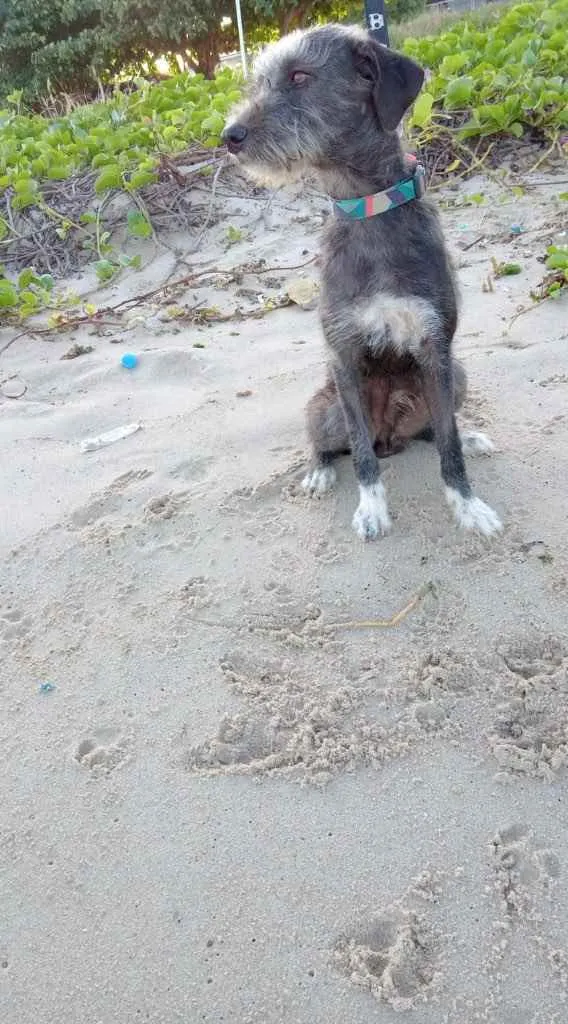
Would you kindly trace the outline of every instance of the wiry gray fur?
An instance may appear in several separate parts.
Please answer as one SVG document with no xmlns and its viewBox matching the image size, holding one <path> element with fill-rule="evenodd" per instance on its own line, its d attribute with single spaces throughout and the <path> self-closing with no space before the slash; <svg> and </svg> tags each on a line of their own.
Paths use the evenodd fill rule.
<svg viewBox="0 0 568 1024">
<path fill-rule="evenodd" d="M 303 484 L 309 493 L 322 494 L 336 479 L 332 463 L 340 452 L 351 451 L 361 496 L 353 525 L 362 538 L 371 539 L 389 528 L 390 523 L 377 455 L 399 450 L 411 437 L 434 431 L 447 498 L 460 524 L 489 535 L 502 528 L 497 515 L 473 494 L 465 469 L 462 443 L 455 420 L 455 408 L 465 394 L 465 374 L 450 357 L 457 320 L 456 288 L 436 209 L 424 198 L 363 221 L 330 218 L 323 249 L 320 314 L 330 357 L 330 378 L 308 405 L 308 425 L 315 461 Z M 224 132 L 228 147 L 251 176 L 279 185 L 315 172 L 323 189 L 335 199 L 369 195 L 386 189 L 410 174 L 396 129 L 423 84 L 423 71 L 413 61 L 379 45 L 362 30 L 331 25 L 289 35 L 266 49 L 258 62 L 250 94 Z M 467 439 L 470 450 L 489 451 L 492 445 L 482 435 Z"/>
</svg>

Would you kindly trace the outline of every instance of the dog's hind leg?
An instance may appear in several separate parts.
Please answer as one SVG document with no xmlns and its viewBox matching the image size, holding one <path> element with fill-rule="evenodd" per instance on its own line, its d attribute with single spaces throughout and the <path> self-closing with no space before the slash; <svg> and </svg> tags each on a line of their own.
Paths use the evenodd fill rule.
<svg viewBox="0 0 568 1024">
<path fill-rule="evenodd" d="M 466 473 L 462 445 L 455 417 L 454 383 L 451 359 L 444 339 L 426 339 L 421 346 L 424 393 L 430 412 L 441 463 L 441 472 L 445 487 L 447 500 L 454 512 L 458 524 L 463 528 L 476 530 L 486 536 L 491 536 L 502 529 L 502 525 L 496 513 L 473 493 Z"/>
<path fill-rule="evenodd" d="M 340 455 L 349 453 L 350 445 L 345 419 L 334 382 L 330 380 L 309 401 L 306 409 L 307 429 L 313 453 L 313 464 L 301 483 L 307 494 L 319 496 L 327 492 L 334 486 L 336 479 L 336 472 L 332 462 Z"/>
<path fill-rule="evenodd" d="M 463 453 L 468 456 L 483 455 L 491 454 L 494 450 L 493 441 L 484 433 L 479 431 L 461 430 L 460 435 Z M 453 360 L 454 406 L 457 412 L 462 407 L 467 394 L 467 378 L 465 370 L 459 361 Z"/>
<path fill-rule="evenodd" d="M 494 446 L 492 441 L 484 432 L 468 430 L 459 430 L 463 454 L 467 456 L 488 455 L 494 451 Z M 455 411 L 459 411 L 463 405 L 467 394 L 467 376 L 464 368 L 457 360 L 453 360 L 454 404 Z M 435 438 L 433 427 L 429 426 L 416 437 L 422 440 L 434 442 Z"/>
<path fill-rule="evenodd" d="M 466 372 L 461 363 L 456 360 L 452 360 L 453 380 L 453 399 L 455 411 L 459 411 L 464 403 L 467 393 L 467 377 Z M 414 435 L 415 439 L 430 442 L 435 442 L 435 435 L 433 426 L 430 424 L 421 431 Z M 464 454 L 469 454 L 464 444 L 464 437 L 474 436 L 472 434 L 463 435 L 465 433 L 460 432 Z M 487 439 L 489 446 L 492 443 Z"/>
</svg>

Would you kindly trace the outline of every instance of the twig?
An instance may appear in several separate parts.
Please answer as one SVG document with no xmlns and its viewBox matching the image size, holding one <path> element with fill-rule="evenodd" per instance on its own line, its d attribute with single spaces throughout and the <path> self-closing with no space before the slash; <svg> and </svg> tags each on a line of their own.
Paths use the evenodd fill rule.
<svg viewBox="0 0 568 1024">
<path fill-rule="evenodd" d="M 97 209 L 96 216 L 96 243 L 97 251 L 100 261 L 104 258 L 101 247 L 102 245 L 102 237 L 101 232 L 102 220 L 101 220 L 103 211 L 108 204 L 111 193 L 106 193 L 103 199 Z"/>
<path fill-rule="evenodd" d="M 219 166 L 216 171 L 213 178 L 212 187 L 209 205 L 205 220 L 197 239 L 191 251 L 194 252 L 199 248 L 209 225 L 211 218 L 215 199 L 217 183 L 222 170 L 226 166 L 226 162 L 224 160 Z"/>
<path fill-rule="evenodd" d="M 478 236 L 468 243 L 461 246 L 462 252 L 466 252 L 486 237 L 483 234 Z"/>
<path fill-rule="evenodd" d="M 557 131 L 554 135 L 553 141 L 551 145 L 540 157 L 527 173 L 528 175 L 535 173 L 538 169 L 546 160 L 552 153 L 556 148 L 558 144 L 559 132 Z"/>
<path fill-rule="evenodd" d="M 271 272 L 278 272 L 291 271 L 301 269 L 317 261 L 319 258 L 317 254 L 300 264 L 291 266 L 274 266 L 261 268 L 253 272 L 259 275 Z"/>
<path fill-rule="evenodd" d="M 22 331 L 6 342 L 0 350 L 0 356 L 16 341 L 30 332 Z"/>
<path fill-rule="evenodd" d="M 348 630 L 374 628 L 393 628 L 399 625 L 418 605 L 426 595 L 435 591 L 434 584 L 430 581 L 422 587 L 414 597 L 402 608 L 389 619 L 356 620 L 343 622 L 321 623 L 322 630 L 334 629 L 339 630 Z M 214 628 L 241 628 L 247 623 L 242 621 L 213 620 L 196 617 L 190 617 L 187 621 Z M 272 619 L 265 628 L 274 628 L 278 625 Z M 261 623 L 258 628 L 263 628 Z"/>
<path fill-rule="evenodd" d="M 404 607 L 387 619 L 355 620 L 343 622 L 328 623 L 328 628 L 347 630 L 373 628 L 393 628 L 400 624 L 408 615 L 411 611 L 415 609 L 423 598 L 428 594 L 434 592 L 434 586 L 432 582 L 427 582 L 418 592 Z"/>
<path fill-rule="evenodd" d="M 102 307 L 93 314 L 82 313 L 64 320 L 53 326 L 24 329 L 12 339 L 0 350 L 0 354 L 4 351 L 20 337 L 32 335 L 45 335 L 57 331 L 72 329 L 88 324 L 99 326 L 109 325 L 120 326 L 117 322 L 103 320 L 104 316 L 134 307 L 161 294 L 166 294 L 181 287 L 190 286 L 202 277 L 217 276 L 228 277 L 231 281 L 240 271 L 259 274 L 300 269 L 316 261 L 317 255 L 298 265 L 288 266 L 255 267 L 256 269 L 236 267 L 225 269 L 214 267 L 197 271 L 133 297 L 127 298 L 111 306 Z M 235 311 L 209 318 L 219 321 L 228 321 L 234 318 L 245 319 L 262 317 L 266 313 L 282 307 L 288 303 L 282 303 L 271 307 L 245 312 Z"/>
<path fill-rule="evenodd" d="M 514 323 L 522 316 L 530 312 L 536 308 L 540 304 L 536 302 L 531 306 L 523 307 L 516 312 L 510 320 L 504 332 L 503 332 L 505 336 L 509 334 Z"/>
</svg>

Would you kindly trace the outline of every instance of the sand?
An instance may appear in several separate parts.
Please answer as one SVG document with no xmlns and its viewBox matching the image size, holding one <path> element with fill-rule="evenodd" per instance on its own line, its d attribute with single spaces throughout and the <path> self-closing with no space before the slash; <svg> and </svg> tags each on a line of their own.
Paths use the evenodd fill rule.
<svg viewBox="0 0 568 1024">
<path fill-rule="evenodd" d="M 0 826 L 0 1019 L 8 1024 L 199 1024 L 389 1024 L 403 1016 L 427 1024 L 562 1024 L 568 1012 L 568 676 L 566 495 L 568 475 L 568 307 L 565 299 L 542 304 L 509 323 L 544 273 L 537 258 L 562 224 L 561 183 L 540 176 L 520 199 L 481 179 L 440 195 L 447 237 L 459 266 L 463 306 L 457 349 L 470 375 L 470 395 L 461 423 L 490 433 L 497 451 L 469 463 L 476 490 L 504 518 L 505 533 L 491 542 L 458 532 L 444 503 L 435 451 L 421 442 L 384 464 L 393 522 L 390 536 L 365 546 L 350 529 L 357 493 L 349 460 L 342 460 L 336 492 L 310 501 L 299 488 L 307 457 L 302 407 L 322 378 L 325 357 L 315 310 L 292 306 L 214 325 L 185 325 L 149 302 L 133 310 L 126 323 L 54 336 L 20 337 L 0 354 L 0 393 L 24 393 L 0 399 L 2 478 L 0 613 Z M 325 202 L 300 191 L 266 201 L 225 198 L 191 263 L 229 268 L 263 257 L 269 266 L 294 266 L 316 255 Z M 300 275 L 318 276 L 311 263 L 303 270 L 207 280 L 177 296 L 175 302 L 252 310 Z M 171 249 L 147 247 L 144 268 L 91 299 L 99 305 L 136 295 L 182 272 Z M 84 452 L 81 441 L 134 422 L 142 429 L 103 449 Z M 519 261 L 523 272 L 482 290 L 493 258 Z M 83 296 L 95 285 L 88 273 L 68 284 Z M 119 365 L 126 350 L 140 357 L 132 372 Z M 77 358 L 61 359 L 74 344 L 93 348 Z M 487 201 L 468 206 L 466 196 L 483 191 Z M 181 235 L 169 241 L 190 253 L 191 243 Z M 14 336 L 3 330 L 0 351 Z"/>
</svg>

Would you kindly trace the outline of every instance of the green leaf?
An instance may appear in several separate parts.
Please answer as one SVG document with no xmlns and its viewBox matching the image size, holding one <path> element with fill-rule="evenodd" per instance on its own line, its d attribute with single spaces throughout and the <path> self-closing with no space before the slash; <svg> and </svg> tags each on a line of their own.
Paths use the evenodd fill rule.
<svg viewBox="0 0 568 1024">
<path fill-rule="evenodd" d="M 13 185 L 16 194 L 22 196 L 35 193 L 39 189 L 36 181 L 29 177 L 19 177 L 14 180 Z"/>
<path fill-rule="evenodd" d="M 463 69 L 468 62 L 468 55 L 465 53 L 454 53 L 444 57 L 440 67 L 440 73 L 446 77 L 450 75 L 454 75 L 458 72 Z"/>
<path fill-rule="evenodd" d="M 29 309 L 39 309 L 41 305 L 41 301 L 36 292 L 34 292 L 29 289 L 25 289 L 20 292 L 19 299 L 21 304 Z"/>
<path fill-rule="evenodd" d="M 91 168 L 96 169 L 103 167 L 112 163 L 112 158 L 108 153 L 104 152 L 97 152 L 93 157 L 91 163 Z"/>
<path fill-rule="evenodd" d="M 552 270 L 568 268 L 568 249 L 563 253 L 559 252 L 553 253 L 547 258 L 546 263 L 547 268 Z"/>
<path fill-rule="evenodd" d="M 226 236 L 229 242 L 232 244 L 236 243 L 242 240 L 243 236 L 243 232 L 241 229 L 237 228 L 230 224 L 226 230 Z"/>
<path fill-rule="evenodd" d="M 22 210 L 28 208 L 29 206 L 36 205 L 37 201 L 37 195 L 33 193 L 22 193 L 13 197 L 12 204 L 13 208 L 17 210 Z"/>
<path fill-rule="evenodd" d="M 522 268 L 520 264 L 514 263 L 502 263 L 497 266 L 495 271 L 497 276 L 512 276 L 520 274 L 522 272 Z"/>
<path fill-rule="evenodd" d="M 18 287 L 21 289 L 27 288 L 32 283 L 38 284 L 40 279 L 37 274 L 31 268 L 27 268 L 20 272 L 18 279 Z"/>
<path fill-rule="evenodd" d="M 163 130 L 163 134 L 164 138 L 167 142 L 171 142 L 179 137 L 179 129 L 174 126 L 166 126 Z"/>
<path fill-rule="evenodd" d="M 416 101 L 412 110 L 411 123 L 416 126 L 423 129 L 431 122 L 433 103 L 434 105 L 434 98 L 430 92 L 423 92 Z"/>
<path fill-rule="evenodd" d="M 116 264 L 111 263 L 109 260 L 103 259 L 101 260 L 95 261 L 94 266 L 98 279 L 103 283 L 110 281 L 115 276 L 119 269 Z"/>
<path fill-rule="evenodd" d="M 129 210 L 127 217 L 128 231 L 133 237 L 146 238 L 151 237 L 153 233 L 152 226 L 146 216 L 140 210 Z"/>
<path fill-rule="evenodd" d="M 47 170 L 47 178 L 51 180 L 65 180 L 71 176 L 71 169 L 69 166 L 62 164 L 54 164 Z"/>
<path fill-rule="evenodd" d="M 53 277 L 49 274 L 42 274 L 39 278 L 39 282 L 42 288 L 49 292 L 53 290 L 55 286 L 55 282 Z"/>
<path fill-rule="evenodd" d="M 12 308 L 18 306 L 18 293 L 16 288 L 9 280 L 0 280 L 0 308 Z"/>
<path fill-rule="evenodd" d="M 568 201 L 568 192 L 563 192 L 559 194 L 557 198 L 562 201 Z"/>
<path fill-rule="evenodd" d="M 6 100 L 7 102 L 17 106 L 21 103 L 23 96 L 23 90 L 15 90 L 6 96 Z"/>
<path fill-rule="evenodd" d="M 454 79 L 448 83 L 444 103 L 445 109 L 450 109 L 465 108 L 468 104 L 473 93 L 474 85 L 474 80 L 470 77 L 462 77 Z"/>
<path fill-rule="evenodd" d="M 95 182 L 95 190 L 98 195 L 109 189 L 114 189 L 122 187 L 122 177 L 120 167 L 116 164 L 112 164 L 105 167 Z"/>
<path fill-rule="evenodd" d="M 158 179 L 158 175 L 154 172 L 147 170 L 138 170 L 133 172 L 128 182 L 128 188 L 133 190 L 142 188 L 150 184 L 155 183 Z"/>
<path fill-rule="evenodd" d="M 225 123 L 225 119 L 223 115 L 217 111 L 208 116 L 202 121 L 201 130 L 204 135 L 219 138 L 224 127 Z"/>
</svg>

